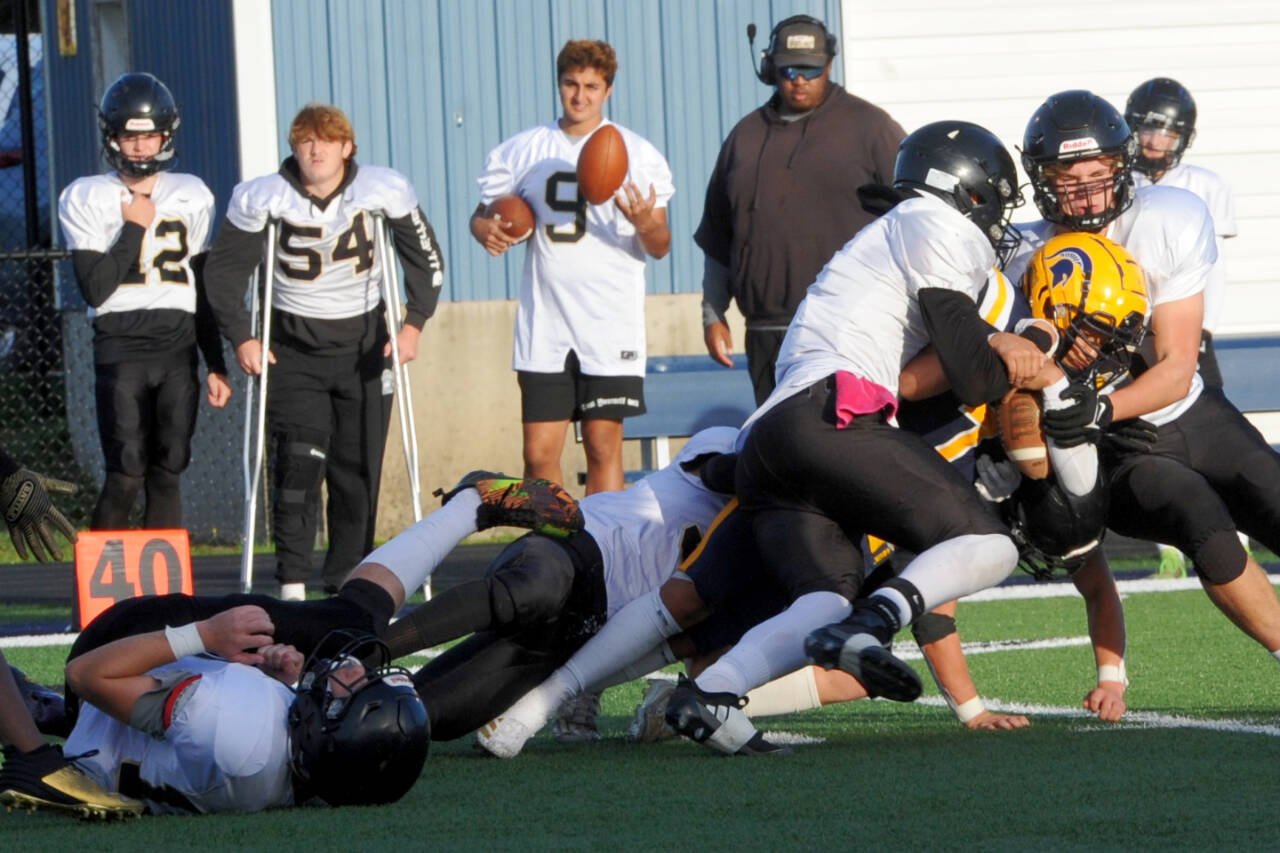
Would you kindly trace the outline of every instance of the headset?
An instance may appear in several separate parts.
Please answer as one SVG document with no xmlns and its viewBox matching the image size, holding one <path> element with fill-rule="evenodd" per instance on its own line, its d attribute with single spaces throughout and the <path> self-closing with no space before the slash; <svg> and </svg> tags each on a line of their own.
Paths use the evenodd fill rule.
<svg viewBox="0 0 1280 853">
<path fill-rule="evenodd" d="M 792 24 L 805 23 L 820 28 L 824 34 L 826 54 L 829 61 L 838 54 L 838 38 L 828 31 L 823 21 L 808 15 L 799 14 L 787 18 L 776 24 L 771 32 L 768 49 L 761 52 L 758 70 L 753 69 L 758 79 L 767 86 L 776 86 L 778 82 L 777 70 L 774 64 L 774 56 L 779 52 L 778 35 L 781 29 Z M 749 42 L 749 53 L 754 53 L 754 38 L 758 28 L 752 23 L 747 25 L 747 34 Z"/>
</svg>

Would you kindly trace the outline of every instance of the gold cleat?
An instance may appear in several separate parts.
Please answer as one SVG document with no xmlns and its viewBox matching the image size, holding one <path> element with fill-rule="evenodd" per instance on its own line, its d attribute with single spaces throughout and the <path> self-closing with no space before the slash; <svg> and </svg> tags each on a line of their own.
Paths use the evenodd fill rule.
<svg viewBox="0 0 1280 853">
<path fill-rule="evenodd" d="M 4 747 L 5 764 L 0 770 L 0 801 L 10 812 L 17 808 L 32 813 L 38 809 L 68 812 L 88 820 L 107 820 L 139 817 L 146 807 L 141 801 L 105 789 L 71 761 L 63 756 L 59 747 L 46 746 L 29 753 L 23 753 L 12 747 Z"/>
</svg>

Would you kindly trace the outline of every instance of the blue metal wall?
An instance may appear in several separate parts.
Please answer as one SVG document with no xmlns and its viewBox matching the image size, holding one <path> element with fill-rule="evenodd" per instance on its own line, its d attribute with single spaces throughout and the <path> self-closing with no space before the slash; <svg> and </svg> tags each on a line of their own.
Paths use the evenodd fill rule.
<svg viewBox="0 0 1280 853">
<path fill-rule="evenodd" d="M 410 176 L 446 253 L 446 300 L 513 298 L 518 290 L 521 251 L 495 262 L 471 238 L 467 222 L 479 198 L 475 182 L 489 149 L 516 132 L 559 116 L 553 59 L 568 38 L 604 38 L 616 48 L 621 63 L 607 112 L 611 118 L 645 136 L 664 152 L 673 169 L 677 191 L 668 214 L 674 238 L 669 258 L 648 264 L 651 294 L 699 291 L 703 258 L 692 242 L 708 178 L 723 137 L 742 116 L 765 100 L 770 92 L 755 79 L 745 37 L 746 24 L 757 22 L 756 51 L 765 46 L 772 23 L 799 12 L 822 18 L 834 33 L 840 30 L 840 0 L 535 0 L 325 0 L 272 0 L 280 149 L 287 152 L 287 128 L 298 108 L 310 101 L 331 101 L 346 110 L 356 126 L 360 160 L 392 166 Z"/>
<path fill-rule="evenodd" d="M 183 122 L 177 142 L 179 157 L 178 169 L 201 177 L 218 198 L 219 219 L 238 177 L 238 148 L 234 143 L 237 127 L 231 11 L 229 2 L 174 3 L 170 0 L 131 0 L 126 4 L 130 34 L 130 68 L 153 73 L 168 84 L 180 106 Z M 103 171 L 95 107 L 102 93 L 94 88 L 93 30 L 89 2 L 74 3 L 79 46 L 76 56 L 60 57 L 55 34 L 56 0 L 44 0 L 46 29 L 45 62 L 50 98 L 52 198 L 76 177 Z"/>
</svg>

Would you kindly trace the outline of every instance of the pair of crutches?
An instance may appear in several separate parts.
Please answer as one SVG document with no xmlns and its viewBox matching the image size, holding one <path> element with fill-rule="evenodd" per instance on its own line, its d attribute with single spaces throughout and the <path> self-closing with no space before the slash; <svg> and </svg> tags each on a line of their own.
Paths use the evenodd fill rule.
<svg viewBox="0 0 1280 853">
<path fill-rule="evenodd" d="M 259 329 L 262 361 L 260 375 L 247 377 L 243 455 L 244 495 L 243 550 L 241 570 L 241 589 L 248 594 L 252 587 L 258 497 L 262 487 L 262 475 L 266 441 L 266 414 L 273 290 L 277 241 L 277 223 L 271 220 L 268 224 L 264 262 L 254 273 L 250 284 L 251 298 L 251 328 Z M 412 404 L 408 365 L 401 363 L 397 335 L 403 311 L 398 266 L 393 254 L 386 224 L 383 216 L 374 216 L 375 248 L 382 266 L 382 292 L 393 362 L 394 386 L 415 523 L 423 518 L 419 467 L 419 450 Z M 429 600 L 431 593 L 429 577 L 424 586 L 424 592 Z"/>
</svg>

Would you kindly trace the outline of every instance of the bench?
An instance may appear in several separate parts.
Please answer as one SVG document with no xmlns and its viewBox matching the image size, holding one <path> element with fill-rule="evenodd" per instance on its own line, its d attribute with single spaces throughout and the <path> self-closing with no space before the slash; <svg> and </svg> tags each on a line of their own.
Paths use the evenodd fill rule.
<svg viewBox="0 0 1280 853">
<path fill-rule="evenodd" d="M 745 355 L 735 355 L 733 369 L 720 365 L 704 354 L 650 357 L 647 361 L 644 392 L 647 410 L 645 414 L 623 419 L 623 439 L 641 441 L 641 470 L 626 471 L 626 482 L 634 482 L 671 462 L 670 439 L 688 437 L 705 428 L 716 426 L 739 427 L 756 408 Z M 578 473 L 579 485 L 585 484 L 585 473 Z"/>
</svg>

